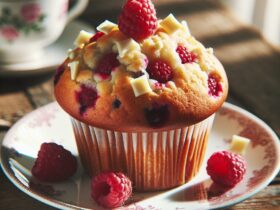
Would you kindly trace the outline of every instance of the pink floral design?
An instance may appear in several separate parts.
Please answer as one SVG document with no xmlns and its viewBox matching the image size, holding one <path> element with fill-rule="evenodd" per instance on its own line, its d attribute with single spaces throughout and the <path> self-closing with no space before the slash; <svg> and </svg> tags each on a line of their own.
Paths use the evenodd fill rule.
<svg viewBox="0 0 280 210">
<path fill-rule="evenodd" d="M 253 175 L 249 180 L 247 186 L 248 187 L 250 188 L 254 186 L 259 185 L 267 175 L 267 171 L 271 170 L 270 169 L 270 166 L 266 165 L 268 166 L 264 166 L 263 168 L 259 170 L 255 170 L 253 171 Z"/>
<path fill-rule="evenodd" d="M 49 128 L 52 124 L 52 120 L 56 118 L 56 112 L 58 111 L 57 107 L 52 107 L 52 109 L 43 109 L 39 111 L 38 112 L 33 120 L 34 121 L 29 122 L 29 126 L 30 128 L 34 128 L 44 126 L 48 126 Z"/>
<path fill-rule="evenodd" d="M 32 179 L 29 184 L 30 189 L 48 196 L 54 197 L 55 196 L 60 196 L 66 193 L 64 192 L 66 191 L 61 190 L 57 190 L 51 185 L 43 184 L 35 182 Z"/>
<path fill-rule="evenodd" d="M 35 3 L 28 3 L 30 4 L 26 4 L 22 6 L 21 10 L 21 14 L 25 21 L 29 23 L 35 22 L 39 17 L 41 14 L 41 10 L 39 5 Z"/>
<path fill-rule="evenodd" d="M 68 2 L 69 1 L 65 0 L 62 5 L 61 11 L 59 17 L 60 18 L 64 18 L 68 11 Z"/>
<path fill-rule="evenodd" d="M 122 207 L 121 210 L 159 210 L 159 209 L 151 205 L 149 205 L 146 207 L 144 207 L 138 204 L 134 204 L 128 207 Z"/>
<path fill-rule="evenodd" d="M 0 33 L 6 40 L 11 41 L 15 40 L 19 35 L 18 31 L 17 30 L 14 26 L 6 25 L 8 26 L 5 26 L 1 28 L 0 29 Z"/>
</svg>

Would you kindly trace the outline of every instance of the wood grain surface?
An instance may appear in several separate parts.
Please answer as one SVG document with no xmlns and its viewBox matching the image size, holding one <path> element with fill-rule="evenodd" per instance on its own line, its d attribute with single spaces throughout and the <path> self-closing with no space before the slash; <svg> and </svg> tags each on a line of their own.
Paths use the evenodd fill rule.
<svg viewBox="0 0 280 210">
<path fill-rule="evenodd" d="M 224 65 L 229 79 L 230 91 L 228 101 L 242 107 L 258 116 L 262 119 L 275 130 L 279 138 L 280 134 L 280 49 L 267 42 L 257 30 L 240 22 L 225 8 L 215 1 L 199 0 L 188 1 L 180 0 L 163 0 L 156 1 L 158 17 L 164 17 L 171 12 L 181 19 L 187 20 L 193 35 L 205 45 L 214 48 L 214 52 Z M 14 122 L 27 113 L 37 108 L 54 100 L 52 82 L 53 73 L 21 79 L 12 79 L 0 78 L 0 119 L 4 119 L 9 121 Z M 42 210 L 55 209 L 33 199 L 14 187 L 1 171 L 0 176 L 0 209 L 7 210 L 17 210 L 24 209 L 33 210 L 38 209 Z M 271 209 L 280 209 L 280 179 L 279 174 L 266 188 L 252 197 L 234 206 L 227 208 L 233 210 L 239 210 L 252 209 L 256 210 Z M 116 22 L 117 16 L 121 8 L 122 0 L 111 1 L 107 0 L 92 0 L 87 9 L 80 18 L 96 27 L 101 22 L 106 19 Z M 6 127 L 0 127 L 0 139 L 2 139 L 7 131 Z"/>
</svg>

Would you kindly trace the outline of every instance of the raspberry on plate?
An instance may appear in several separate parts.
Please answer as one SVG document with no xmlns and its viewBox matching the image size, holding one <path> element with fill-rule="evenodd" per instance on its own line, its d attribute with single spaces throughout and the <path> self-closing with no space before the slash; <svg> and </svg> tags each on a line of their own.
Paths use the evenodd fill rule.
<svg viewBox="0 0 280 210">
<path fill-rule="evenodd" d="M 38 151 L 38 156 L 33 167 L 32 168 L 32 175 L 41 181 L 52 182 L 56 182 L 65 180 L 70 177 L 76 172 L 77 168 L 77 162 L 76 157 L 71 154 L 71 152 L 63 148 L 62 146 L 55 143 L 43 143 L 40 148 L 39 153 Z"/>
<path fill-rule="evenodd" d="M 179 45 L 176 50 L 176 51 L 178 54 L 181 60 L 182 64 L 195 62 L 197 59 L 197 55 L 194 53 L 190 51 L 185 47 L 181 45 Z"/>
<path fill-rule="evenodd" d="M 111 172 L 104 172 L 106 173 L 101 173 L 98 175 L 92 178 L 91 187 L 92 192 L 91 193 L 91 197 L 100 205 L 106 208 L 114 208 L 119 207 L 124 204 L 125 201 L 131 196 L 132 192 L 132 185 L 130 179 L 123 174 L 124 173 L 116 172 L 117 173 Z"/>
<path fill-rule="evenodd" d="M 226 151 L 221 151 L 215 153 L 211 155 L 207 162 L 207 167 L 206 169 L 208 174 L 215 183 L 228 187 L 232 187 L 234 186 L 242 180 L 246 171 L 246 168 L 245 161 L 242 156 Z"/>
<path fill-rule="evenodd" d="M 118 24 L 120 31 L 121 31 L 126 35 L 136 40 L 142 40 L 152 35 L 156 31 L 157 25 L 157 21 L 156 12 L 153 3 L 149 0 L 128 0 L 125 4 L 119 17 Z"/>
<path fill-rule="evenodd" d="M 165 61 L 159 60 L 157 61 L 151 62 L 148 64 L 147 71 L 149 74 L 151 79 L 154 79 L 161 83 L 165 83 L 172 79 L 173 75 L 172 73 L 172 69 Z"/>
</svg>

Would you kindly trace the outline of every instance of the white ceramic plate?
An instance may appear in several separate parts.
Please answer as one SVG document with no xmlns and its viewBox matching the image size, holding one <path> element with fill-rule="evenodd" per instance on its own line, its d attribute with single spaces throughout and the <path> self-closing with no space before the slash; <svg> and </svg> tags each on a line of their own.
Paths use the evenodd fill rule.
<svg viewBox="0 0 280 210">
<path fill-rule="evenodd" d="M 125 206 L 119 209 L 134 210 L 151 210 L 164 209 L 168 210 L 199 209 L 219 208 L 235 204 L 253 195 L 268 185 L 271 180 L 275 177 L 280 167 L 280 151 L 279 140 L 275 133 L 262 121 L 253 115 L 242 109 L 226 102 L 225 104 L 217 114 L 207 150 L 206 158 L 198 176 L 194 178 L 191 182 L 182 186 L 171 190 L 149 193 L 135 193 Z M 24 192 L 36 199 L 49 205 L 62 209 L 101 209 L 90 197 L 90 178 L 82 172 L 81 166 L 74 177 L 67 181 L 58 184 L 42 183 L 32 179 L 30 172 L 41 143 L 46 142 L 54 142 L 61 144 L 76 155 L 77 153 L 70 121 L 67 116 L 58 106 L 55 102 L 31 112 L 19 121 L 12 127 L 4 138 L 1 150 L 1 164 L 4 172 L 11 182 Z M 247 163 L 247 170 L 245 178 L 237 185 L 233 188 L 228 190 L 223 189 L 213 184 L 207 175 L 205 169 L 205 162 L 213 152 L 223 150 L 229 149 L 229 144 L 233 134 L 238 134 L 250 138 L 251 142 L 245 156 Z"/>
<path fill-rule="evenodd" d="M 62 34 L 58 40 L 49 46 L 44 50 L 44 54 L 39 59 L 26 62 L 22 63 L 10 64 L 0 64 L 0 77 L 18 77 L 41 74 L 48 72 L 53 71 L 60 65 L 67 55 L 67 50 L 74 47 L 73 41 L 78 34 L 82 29 L 92 33 L 95 30 L 91 26 L 83 22 L 79 21 L 71 21 L 65 28 Z"/>
</svg>

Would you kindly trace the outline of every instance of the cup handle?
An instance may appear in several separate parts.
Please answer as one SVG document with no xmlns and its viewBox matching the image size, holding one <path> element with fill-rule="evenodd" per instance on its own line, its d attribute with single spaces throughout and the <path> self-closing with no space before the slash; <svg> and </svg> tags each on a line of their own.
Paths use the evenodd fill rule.
<svg viewBox="0 0 280 210">
<path fill-rule="evenodd" d="M 83 12 L 86 7 L 88 3 L 88 0 L 76 0 L 76 2 L 69 11 L 68 14 L 66 22 L 68 23 L 74 19 L 76 17 Z"/>
</svg>

